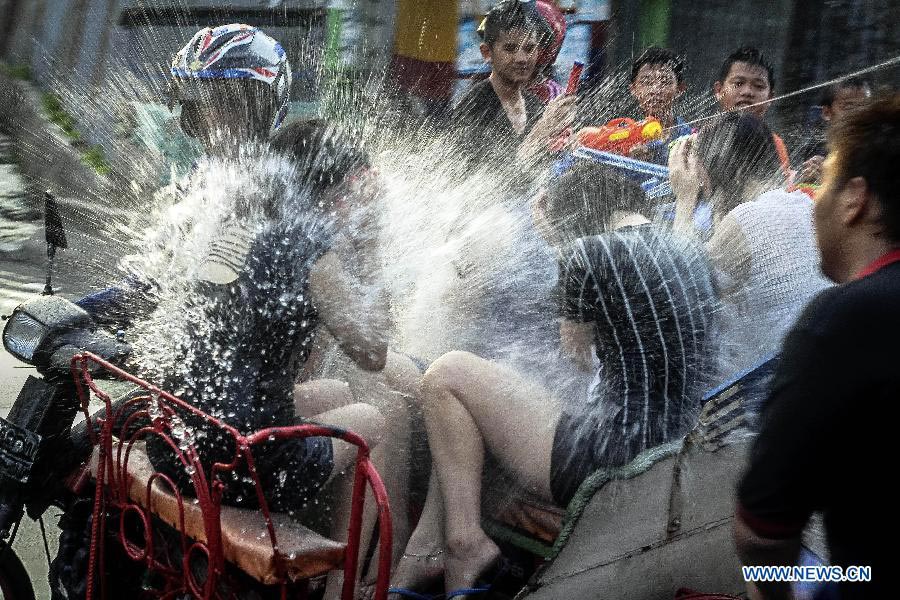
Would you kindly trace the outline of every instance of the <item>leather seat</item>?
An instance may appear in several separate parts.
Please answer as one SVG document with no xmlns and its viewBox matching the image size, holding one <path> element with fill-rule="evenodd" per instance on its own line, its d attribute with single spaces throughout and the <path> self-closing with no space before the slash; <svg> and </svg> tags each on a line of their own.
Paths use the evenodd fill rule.
<svg viewBox="0 0 900 600">
<path fill-rule="evenodd" d="M 343 566 L 345 544 L 323 537 L 281 513 L 271 513 L 278 546 L 277 552 L 273 549 L 261 510 L 222 506 L 220 515 L 223 552 L 224 558 L 261 583 L 269 585 L 280 583 L 286 579 L 294 581 L 310 578 Z M 146 454 L 144 444 L 135 443 L 128 457 L 128 496 L 135 503 L 148 510 L 177 530 L 181 529 L 178 504 L 175 496 L 162 479 L 155 480 L 148 498 L 147 484 L 155 471 Z M 184 511 L 184 534 L 193 540 L 206 542 L 203 516 L 199 503 L 193 498 L 185 497 L 183 501 Z M 96 473 L 97 453 L 95 448 L 91 472 Z M 116 460 L 116 447 L 114 443 L 112 460 Z"/>
</svg>

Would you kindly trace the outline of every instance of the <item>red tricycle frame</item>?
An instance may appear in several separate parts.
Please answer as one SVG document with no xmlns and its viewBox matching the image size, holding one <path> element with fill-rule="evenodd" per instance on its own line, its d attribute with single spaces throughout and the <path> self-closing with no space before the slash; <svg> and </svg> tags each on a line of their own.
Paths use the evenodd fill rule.
<svg viewBox="0 0 900 600">
<path fill-rule="evenodd" d="M 237 429 L 90 353 L 82 353 L 72 358 L 71 370 L 97 458 L 94 468 L 95 486 L 86 597 L 90 599 L 96 596 L 95 582 L 100 581 L 100 598 L 106 599 L 105 577 L 96 578 L 97 573 L 105 574 L 104 553 L 107 515 L 110 510 L 119 511 L 121 523 L 116 536 L 131 559 L 145 564 L 148 571 L 161 575 L 166 583 L 163 590 L 155 590 L 152 595 L 159 598 L 171 598 L 186 593 L 203 600 L 221 597 L 216 585 L 226 573 L 220 517 L 224 487 L 221 475 L 244 466 L 251 476 L 277 566 L 283 565 L 285 557 L 279 553 L 275 527 L 257 471 L 252 448 L 262 442 L 319 436 L 336 438 L 356 446 L 357 451 L 348 538 L 343 553 L 344 580 L 341 598 L 354 599 L 366 484 L 370 487 L 377 507 L 379 528 L 378 575 L 374 599 L 386 600 L 390 568 L 392 533 L 390 509 L 383 481 L 371 462 L 368 445 L 359 435 L 334 427 L 311 424 L 269 428 L 244 436 Z M 206 541 L 194 540 L 185 535 L 183 498 L 174 482 L 163 473 L 154 472 L 147 484 L 147 498 L 156 479 L 164 480 L 177 499 L 183 555 L 181 567 L 161 562 L 153 551 L 153 513 L 129 498 L 128 462 L 134 445 L 152 434 L 163 439 L 181 462 L 190 476 L 202 515 Z M 191 440 L 174 440 L 170 435 L 180 419 L 176 411 L 189 414 L 235 439 L 235 453 L 230 463 L 215 463 L 207 475 Z M 91 373 L 93 367 L 146 391 L 147 395 L 134 397 L 114 409 L 112 398 L 95 383 Z M 124 521 L 128 515 L 136 516 L 143 527 L 144 547 L 125 537 Z M 189 567 L 196 552 L 205 555 L 208 567 L 202 584 L 196 581 Z M 281 598 L 286 599 L 292 583 L 284 569 L 277 567 Z M 104 403 L 105 409 L 92 416 L 88 410 L 91 392 Z M 307 595 L 306 581 L 299 588 L 300 598 Z"/>
</svg>

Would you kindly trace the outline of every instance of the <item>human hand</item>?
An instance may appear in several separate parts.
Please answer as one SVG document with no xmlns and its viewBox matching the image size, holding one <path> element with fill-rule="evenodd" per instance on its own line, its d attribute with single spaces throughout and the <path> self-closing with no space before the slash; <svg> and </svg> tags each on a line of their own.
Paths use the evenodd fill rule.
<svg viewBox="0 0 900 600">
<path fill-rule="evenodd" d="M 647 144 L 637 144 L 631 148 L 628 152 L 628 156 L 633 159 L 642 161 L 649 162 L 652 157 L 652 153 L 650 149 Z"/>
<path fill-rule="evenodd" d="M 676 197 L 676 203 L 686 207 L 695 208 L 703 185 L 704 173 L 697 156 L 693 148 L 694 138 L 691 136 L 678 141 L 670 154 L 669 161 L 669 178 L 673 193 Z"/>
<path fill-rule="evenodd" d="M 575 118 L 577 105 L 577 97 L 573 95 L 563 95 L 550 102 L 546 107 L 542 116 L 535 125 L 534 129 L 549 137 L 557 135 L 565 129 L 571 126 Z"/>
<path fill-rule="evenodd" d="M 796 183 L 817 183 L 821 180 L 822 169 L 825 157 L 818 155 L 810 158 L 803 163 L 800 169 Z"/>
<path fill-rule="evenodd" d="M 690 232 L 693 228 L 693 215 L 696 208 L 703 185 L 703 181 L 706 176 L 693 149 L 694 137 L 690 136 L 676 142 L 670 155 L 669 162 L 669 178 L 671 187 L 676 200 L 675 228 Z"/>
</svg>

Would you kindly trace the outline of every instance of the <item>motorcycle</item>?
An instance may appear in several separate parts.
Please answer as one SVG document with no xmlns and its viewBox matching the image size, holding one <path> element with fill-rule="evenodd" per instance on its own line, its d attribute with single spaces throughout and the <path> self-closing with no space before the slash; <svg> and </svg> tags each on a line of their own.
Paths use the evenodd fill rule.
<svg viewBox="0 0 900 600">
<path fill-rule="evenodd" d="M 59 551 L 48 567 L 52 598 L 136 597 L 143 598 L 307 598 L 311 579 L 344 566 L 343 599 L 354 599 L 365 489 L 370 488 L 377 506 L 379 552 L 375 598 L 386 600 L 391 556 L 391 517 L 386 491 L 363 439 L 348 430 L 311 424 L 270 428 L 247 435 L 119 367 L 131 350 L 122 338 L 101 329 L 81 307 L 54 294 L 51 281 L 55 251 L 68 245 L 56 201 L 48 191 L 44 215 L 49 268 L 43 295 L 20 304 L 7 319 L 2 336 L 5 350 L 37 371 L 27 378 L 6 418 L 0 418 L 0 591 L 5 600 L 34 600 L 32 580 L 12 546 L 24 515 L 39 521 L 53 507 L 61 509 Z M 253 451 L 266 443 L 308 436 L 330 436 L 357 446 L 351 514 L 347 542 L 341 544 L 299 524 L 287 515 L 270 511 L 258 474 Z M 183 493 L 168 476 L 155 470 L 146 453 L 145 442 L 153 435 L 163 440 L 190 476 L 193 494 Z M 204 467 L 193 444 L 210 429 L 234 445 L 232 461 Z M 226 481 L 237 473 L 251 478 L 259 509 L 233 507 L 221 503 Z M 206 427 L 195 430 L 185 424 L 185 415 Z"/>
</svg>

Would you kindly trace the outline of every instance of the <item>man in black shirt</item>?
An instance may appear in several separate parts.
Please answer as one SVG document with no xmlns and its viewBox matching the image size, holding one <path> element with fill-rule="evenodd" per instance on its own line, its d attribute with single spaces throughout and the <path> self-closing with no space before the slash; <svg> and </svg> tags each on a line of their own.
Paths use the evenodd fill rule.
<svg viewBox="0 0 900 600">
<path fill-rule="evenodd" d="M 781 361 L 762 415 L 762 428 L 751 455 L 749 467 L 739 487 L 735 532 L 738 552 L 747 565 L 794 565 L 800 547 L 800 534 L 813 512 L 823 512 L 832 563 L 846 569 L 851 566 L 871 567 L 871 582 L 840 582 L 840 598 L 887 598 L 891 568 L 886 549 L 891 542 L 896 502 L 883 489 L 894 468 L 887 442 L 896 436 L 898 394 L 900 390 L 900 311 L 900 179 L 896 166 L 900 160 L 900 94 L 886 98 L 836 124 L 830 138 L 830 153 L 825 163 L 825 179 L 815 207 L 816 229 L 824 273 L 842 285 L 826 290 L 812 301 L 785 340 Z M 768 582 L 748 585 L 763 598 L 789 598 L 788 584 Z"/>
<path fill-rule="evenodd" d="M 534 70 L 541 46 L 551 35 L 551 31 L 532 2 L 521 2 L 517 0 L 503 0 L 490 11 L 484 21 L 483 42 L 480 47 L 484 60 L 491 65 L 491 74 L 487 79 L 473 86 L 463 97 L 453 110 L 451 119 L 454 131 L 471 160 L 479 164 L 507 163 L 521 146 L 529 154 L 540 150 L 571 121 L 574 97 L 562 97 L 548 105 L 546 110 L 538 98 L 526 90 Z"/>
</svg>

